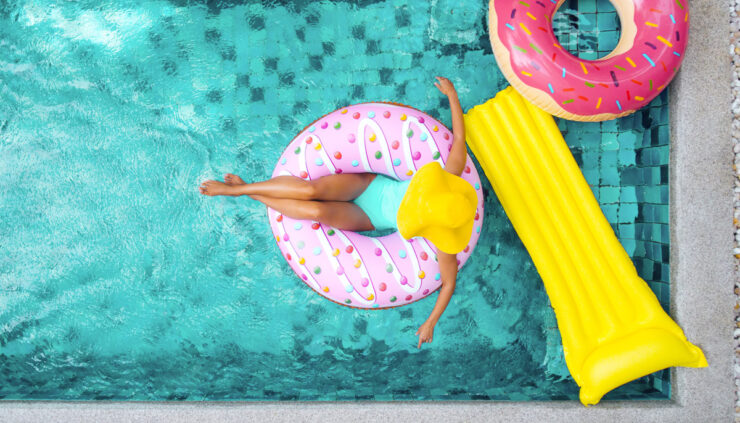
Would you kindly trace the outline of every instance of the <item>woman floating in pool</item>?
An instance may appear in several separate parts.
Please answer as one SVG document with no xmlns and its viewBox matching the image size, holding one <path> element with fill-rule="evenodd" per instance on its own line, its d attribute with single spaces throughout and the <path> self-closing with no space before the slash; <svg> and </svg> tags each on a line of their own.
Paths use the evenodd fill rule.
<svg viewBox="0 0 740 423">
<path fill-rule="evenodd" d="M 430 315 L 416 333 L 419 337 L 418 348 L 423 342 L 432 342 L 434 327 L 446 308 L 455 288 L 458 265 L 456 254 L 464 249 L 470 238 L 476 209 L 477 195 L 474 188 L 460 177 L 466 166 L 466 150 L 463 112 L 453 84 L 446 78 L 438 77 L 435 85 L 449 100 L 453 126 L 453 142 L 444 169 L 436 162 L 429 163 L 418 170 L 411 180 L 399 181 L 375 173 L 335 174 L 312 180 L 286 175 L 255 183 L 245 183 L 238 175 L 226 174 L 223 182 L 209 180 L 202 183 L 199 191 L 205 195 L 248 196 L 290 218 L 315 221 L 341 230 L 360 231 L 396 229 L 407 239 L 422 235 L 438 249 L 438 259 L 442 284 L 437 301 Z"/>
</svg>

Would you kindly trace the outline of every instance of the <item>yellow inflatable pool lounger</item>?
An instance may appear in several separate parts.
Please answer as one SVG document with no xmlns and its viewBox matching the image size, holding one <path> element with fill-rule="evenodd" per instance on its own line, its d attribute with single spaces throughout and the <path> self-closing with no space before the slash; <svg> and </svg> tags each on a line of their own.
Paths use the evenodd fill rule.
<svg viewBox="0 0 740 423">
<path fill-rule="evenodd" d="M 639 277 L 631 260 L 619 242 L 568 148 L 552 117 L 523 99 L 514 89 L 508 87 L 487 102 L 471 109 L 464 118 L 469 145 L 485 172 L 515 229 L 522 240 L 542 278 L 561 332 L 566 365 L 580 389 L 580 400 L 585 405 L 595 404 L 609 391 L 632 380 L 671 366 L 704 367 L 707 363 L 702 351 L 687 340 L 681 328 L 666 314 L 646 282 Z"/>
</svg>

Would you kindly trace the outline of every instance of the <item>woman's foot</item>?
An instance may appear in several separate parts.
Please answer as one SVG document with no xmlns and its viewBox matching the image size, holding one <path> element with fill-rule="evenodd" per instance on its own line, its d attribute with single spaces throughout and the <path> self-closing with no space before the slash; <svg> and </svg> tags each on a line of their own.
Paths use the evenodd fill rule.
<svg viewBox="0 0 740 423">
<path fill-rule="evenodd" d="M 242 178 L 237 175 L 232 174 L 230 173 L 226 173 L 224 177 L 224 182 L 228 185 L 241 185 L 245 184 L 245 183 Z"/>
<path fill-rule="evenodd" d="M 240 195 L 237 188 L 240 186 L 236 185 L 228 184 L 223 182 L 212 180 L 208 180 L 203 182 L 199 188 L 201 194 L 211 196 L 225 195 L 226 196 L 236 196 Z M 237 175 L 236 179 L 237 177 L 241 182 L 241 179 Z"/>
</svg>

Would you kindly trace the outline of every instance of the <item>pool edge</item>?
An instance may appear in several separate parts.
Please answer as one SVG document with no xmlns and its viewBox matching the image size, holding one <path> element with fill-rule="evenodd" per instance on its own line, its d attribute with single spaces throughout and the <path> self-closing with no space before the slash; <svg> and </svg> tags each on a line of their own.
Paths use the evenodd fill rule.
<svg viewBox="0 0 740 423">
<path fill-rule="evenodd" d="M 732 76 L 729 49 L 729 1 L 691 1 L 692 24 L 687 58 L 671 87 L 670 106 L 671 153 L 670 157 L 671 275 L 671 314 L 684 330 L 688 338 L 705 352 L 710 367 L 703 369 L 673 369 L 672 374 L 673 397 L 679 408 L 676 418 L 692 418 L 704 421 L 731 421 L 734 415 L 733 332 L 734 283 L 733 232 L 733 193 L 734 179 L 731 130 Z"/>
<path fill-rule="evenodd" d="M 711 367 L 703 369 L 674 368 L 672 382 L 673 399 L 669 401 L 609 401 L 587 409 L 575 401 L 537 402 L 280 402 L 188 403 L 9 401 L 0 403 L 0 421 L 78 421 L 82 422 L 147 421 L 214 421 L 275 420 L 368 421 L 379 419 L 465 421 L 504 420 L 513 422 L 539 420 L 556 422 L 593 421 L 731 421 L 734 412 L 733 345 L 732 339 L 734 294 L 732 289 L 734 276 L 732 225 L 733 182 L 730 128 L 731 79 L 728 37 L 729 3 L 725 1 L 697 0 L 691 2 L 692 26 L 686 61 L 671 87 L 670 104 L 671 156 L 670 162 L 671 254 L 671 314 L 683 328 L 688 338 L 705 352 Z"/>
</svg>

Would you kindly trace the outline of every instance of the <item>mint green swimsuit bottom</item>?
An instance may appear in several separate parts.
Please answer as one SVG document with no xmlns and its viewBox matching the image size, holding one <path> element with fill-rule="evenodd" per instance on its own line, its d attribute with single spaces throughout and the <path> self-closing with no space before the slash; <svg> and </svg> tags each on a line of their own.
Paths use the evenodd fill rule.
<svg viewBox="0 0 740 423">
<path fill-rule="evenodd" d="M 376 230 L 394 229 L 398 230 L 397 219 L 397 213 L 410 181 L 400 181 L 378 174 L 368 186 L 362 194 L 353 201 L 356 204 L 366 213 Z"/>
</svg>

